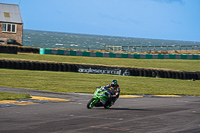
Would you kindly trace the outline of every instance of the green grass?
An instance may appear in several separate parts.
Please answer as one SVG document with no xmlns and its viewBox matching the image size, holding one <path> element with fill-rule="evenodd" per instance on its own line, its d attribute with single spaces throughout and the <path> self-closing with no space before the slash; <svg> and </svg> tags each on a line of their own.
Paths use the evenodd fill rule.
<svg viewBox="0 0 200 133">
<path fill-rule="evenodd" d="M 66 72 L 60 72 L 38 71 L 18 70 L 4 69 L 0 69 L 0 86 L 9 87 L 25 88 L 58 92 L 66 93 L 70 92 L 93 93 L 98 86 L 102 86 L 110 83 L 110 80 L 117 79 L 120 85 L 121 90 L 121 94 L 125 94 L 154 95 L 158 94 L 163 95 L 195 95 L 200 96 L 200 81 L 198 80 L 194 82 L 193 81 L 173 79 L 154 78 L 140 77 L 127 76 L 113 75 L 89 74 Z M 0 53 L 0 59 L 8 59 L 17 60 L 21 59 L 25 60 L 44 61 L 62 62 L 77 63 L 91 64 L 110 65 L 122 66 L 135 67 L 157 69 L 164 69 L 184 71 L 200 71 L 200 60 L 180 60 L 176 59 L 172 60 L 168 59 L 136 59 L 114 58 L 86 57 L 78 56 L 50 55 L 28 54 L 4 54 Z M 4 99 L 23 99 L 28 97 L 28 95 L 22 94 L 16 94 L 0 93 L 0 101 L 4 96 Z"/>
<path fill-rule="evenodd" d="M 81 73 L 63 72 L 39 71 L 18 70 L 4 69 L 0 69 L 0 86 L 9 87 L 26 88 L 40 90 L 68 93 L 69 92 L 93 93 L 98 86 L 103 86 L 110 83 L 112 79 L 117 79 L 119 83 L 121 90 L 121 94 L 137 94 L 141 95 L 145 94 L 150 95 L 158 94 L 169 95 L 196 95 L 200 96 L 200 80 L 193 81 L 173 79 L 155 78 L 140 77 L 128 76 L 113 75 L 99 74 L 85 74 Z"/>
<path fill-rule="evenodd" d="M 0 93 L 0 100 L 9 100 L 22 99 L 30 98 L 30 95 L 27 94 L 15 93 L 1 92 Z"/>
<path fill-rule="evenodd" d="M 0 57 L 0 59 L 23 59 L 27 60 L 44 61 L 62 62 L 77 63 L 91 64 L 110 65 L 124 66 L 133 67 L 148 68 L 153 69 L 151 68 L 158 69 L 165 69 L 183 71 L 200 71 L 200 60 L 193 60 L 173 59 L 138 59 L 118 58 L 112 58 L 92 57 L 75 56 L 55 55 L 49 55 L 29 54 L 23 54 L 25 53 L 17 54 L 2 54 L 1 52 Z"/>
</svg>

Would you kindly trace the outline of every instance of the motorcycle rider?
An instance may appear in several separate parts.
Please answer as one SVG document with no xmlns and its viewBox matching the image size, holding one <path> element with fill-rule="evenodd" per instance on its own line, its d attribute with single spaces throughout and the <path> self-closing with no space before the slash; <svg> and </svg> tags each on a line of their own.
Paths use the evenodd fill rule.
<svg viewBox="0 0 200 133">
<path fill-rule="evenodd" d="M 109 100 L 111 103 L 111 105 L 114 105 L 115 101 L 118 99 L 120 92 L 120 90 L 117 80 L 113 80 L 112 79 L 111 84 L 109 84 L 103 87 L 110 89 L 111 91 L 110 90 L 111 94 L 110 96 L 109 94 Z"/>
</svg>

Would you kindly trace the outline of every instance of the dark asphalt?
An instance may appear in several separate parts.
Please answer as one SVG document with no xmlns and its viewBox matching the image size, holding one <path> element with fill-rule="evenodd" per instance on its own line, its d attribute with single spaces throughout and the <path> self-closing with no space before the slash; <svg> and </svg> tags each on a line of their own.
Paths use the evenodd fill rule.
<svg viewBox="0 0 200 133">
<path fill-rule="evenodd" d="M 0 133 L 70 133 L 94 133 L 113 133 L 111 132 L 120 133 L 124 132 L 145 133 L 169 133 L 173 132 L 188 133 L 200 133 L 200 97 L 189 97 L 167 98 L 150 97 L 130 98 L 119 98 L 115 105 L 109 109 L 99 108 L 87 109 L 86 106 L 87 103 L 91 97 L 91 95 L 72 94 L 68 94 L 31 90 L 21 89 L 0 87 L 0 91 L 9 92 L 30 93 L 28 94 L 32 95 L 61 98 L 69 99 L 73 99 L 75 101 L 61 102 L 54 102 L 31 105 L 22 106 L 4 107 L 0 108 Z"/>
</svg>

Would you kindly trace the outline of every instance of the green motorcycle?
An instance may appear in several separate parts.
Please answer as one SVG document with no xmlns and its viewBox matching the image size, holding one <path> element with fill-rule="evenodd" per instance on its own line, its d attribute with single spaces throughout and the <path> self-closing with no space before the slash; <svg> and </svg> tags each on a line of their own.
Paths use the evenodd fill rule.
<svg viewBox="0 0 200 133">
<path fill-rule="evenodd" d="M 94 97 L 87 103 L 87 108 L 90 109 L 92 109 L 95 105 L 95 107 L 99 107 L 104 106 L 105 109 L 107 109 L 111 107 L 112 106 L 110 101 L 109 98 L 111 94 L 110 91 L 110 89 L 106 89 L 105 87 L 99 87 L 99 89 L 98 87 L 94 93 Z"/>
</svg>

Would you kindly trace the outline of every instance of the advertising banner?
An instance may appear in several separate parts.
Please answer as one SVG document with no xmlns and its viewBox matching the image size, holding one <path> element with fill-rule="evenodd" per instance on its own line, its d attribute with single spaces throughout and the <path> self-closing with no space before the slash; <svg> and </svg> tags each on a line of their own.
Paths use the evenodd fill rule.
<svg viewBox="0 0 200 133">
<path fill-rule="evenodd" d="M 117 75 L 121 75 L 130 76 L 130 72 L 129 69 L 118 68 L 108 67 L 102 67 L 94 66 L 96 67 L 86 66 L 81 66 L 78 68 L 78 72 L 82 73 L 86 73 L 101 74 L 108 74 Z"/>
</svg>

